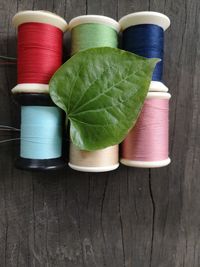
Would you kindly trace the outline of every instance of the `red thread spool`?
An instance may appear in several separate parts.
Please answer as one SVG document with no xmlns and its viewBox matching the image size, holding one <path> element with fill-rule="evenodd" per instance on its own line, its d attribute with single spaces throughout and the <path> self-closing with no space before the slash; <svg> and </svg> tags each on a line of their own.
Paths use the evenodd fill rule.
<svg viewBox="0 0 200 267">
<path fill-rule="evenodd" d="M 56 70 L 59 68 L 62 63 L 62 49 L 63 33 L 67 28 L 67 24 L 64 19 L 52 13 L 44 11 L 24 11 L 16 14 L 13 19 L 13 23 L 18 29 L 18 84 L 25 83 L 33 83 L 48 84 L 50 79 Z"/>
<path fill-rule="evenodd" d="M 168 126 L 169 104 L 169 100 L 171 96 L 169 93 L 157 92 L 150 92 L 148 94 L 139 118 L 134 128 L 130 131 L 128 135 L 122 144 L 122 148 L 121 163 L 128 166 L 134 167 L 151 168 L 162 167 L 167 165 L 171 162 L 168 156 Z"/>
<path fill-rule="evenodd" d="M 55 27 L 47 24 L 37 23 L 26 23 L 19 26 L 18 31 L 18 83 L 38 83 L 47 84 L 54 73 L 60 66 L 62 63 L 62 31 Z"/>
</svg>

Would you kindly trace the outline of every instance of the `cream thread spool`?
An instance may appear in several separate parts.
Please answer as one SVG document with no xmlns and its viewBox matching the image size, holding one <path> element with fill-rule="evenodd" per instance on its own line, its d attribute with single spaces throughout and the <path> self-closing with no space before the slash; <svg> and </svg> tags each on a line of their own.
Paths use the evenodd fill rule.
<svg viewBox="0 0 200 267">
<path fill-rule="evenodd" d="M 117 145 L 103 149 L 94 151 L 84 151 L 80 150 L 77 148 L 72 144 L 70 146 L 70 159 L 69 166 L 73 169 L 78 171 L 93 172 L 99 172 L 99 171 L 103 172 L 110 171 L 115 169 L 119 166 L 118 161 L 118 145 Z"/>
<path fill-rule="evenodd" d="M 119 158 L 118 154 L 119 146 L 117 145 L 94 151 L 84 151 L 80 150 L 70 143 L 70 159 L 69 166 L 73 169 L 78 171 L 89 172 L 102 172 L 111 171 L 119 167 Z M 72 45 L 74 36 L 73 29 L 78 26 L 86 24 L 97 24 L 106 26 L 111 28 L 118 34 L 120 27 L 119 23 L 113 19 L 104 16 L 92 15 L 88 15 L 84 16 L 80 16 L 73 19 L 69 22 L 69 28 L 72 32 Z M 111 46 L 110 44 L 105 46 Z M 77 52 L 79 51 L 74 51 Z"/>
</svg>

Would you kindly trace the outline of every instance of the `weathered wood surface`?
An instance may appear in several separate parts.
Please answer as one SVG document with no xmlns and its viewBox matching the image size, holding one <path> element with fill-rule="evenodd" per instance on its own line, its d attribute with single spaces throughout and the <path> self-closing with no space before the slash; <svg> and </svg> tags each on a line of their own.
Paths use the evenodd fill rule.
<svg viewBox="0 0 200 267">
<path fill-rule="evenodd" d="M 172 94 L 170 118 L 170 151 L 172 163 L 169 167 L 155 170 L 144 170 L 128 168 L 122 166 L 116 171 L 104 174 L 95 174 L 79 173 L 71 170 L 61 171 L 55 174 L 47 173 L 29 173 L 17 170 L 13 168 L 17 147 L 17 143 L 0 144 L 0 266 L 19 267 L 39 266 L 62 267 L 148 267 L 200 267 L 200 261 L 200 139 L 200 25 L 200 0 L 148 0 L 125 0 L 121 1 L 109 0 L 62 0 L 58 1 L 48 0 L 0 0 L 0 55 L 16 56 L 16 35 L 11 23 L 11 18 L 17 11 L 27 9 L 45 9 L 58 13 L 69 21 L 72 17 L 82 14 L 104 14 L 117 19 L 128 13 L 143 10 L 151 10 L 163 12 L 171 18 L 172 26 L 166 33 L 165 80 Z M 0 124 L 19 126 L 19 108 L 12 100 L 10 90 L 16 83 L 16 66 L 6 66 L 0 65 Z M 1 140 L 7 137 L 14 137 L 18 135 L 6 135 L 1 134 Z"/>
</svg>

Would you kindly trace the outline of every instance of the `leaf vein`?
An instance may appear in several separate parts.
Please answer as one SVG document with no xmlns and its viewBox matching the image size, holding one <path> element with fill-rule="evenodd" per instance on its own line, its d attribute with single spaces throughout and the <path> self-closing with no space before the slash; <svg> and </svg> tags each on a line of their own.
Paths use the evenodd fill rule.
<svg viewBox="0 0 200 267">
<path fill-rule="evenodd" d="M 131 74 L 126 76 L 125 78 L 114 84 L 110 87 L 104 92 L 103 92 L 95 97 L 91 99 L 87 102 L 78 108 L 74 114 L 78 114 L 76 112 L 78 111 L 87 105 L 93 102 L 101 96 L 104 95 L 115 87 L 119 84 L 122 83 L 122 82 L 128 80 L 126 79 L 136 74 L 136 72 L 134 72 Z"/>
</svg>

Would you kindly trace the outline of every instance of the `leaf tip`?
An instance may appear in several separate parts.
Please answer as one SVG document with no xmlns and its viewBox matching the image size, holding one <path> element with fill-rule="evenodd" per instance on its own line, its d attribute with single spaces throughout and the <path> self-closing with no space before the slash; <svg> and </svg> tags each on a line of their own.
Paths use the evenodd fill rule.
<svg viewBox="0 0 200 267">
<path fill-rule="evenodd" d="M 156 66 L 156 64 L 162 61 L 160 58 L 153 58 L 149 59 L 152 64 L 152 65 Z"/>
</svg>

